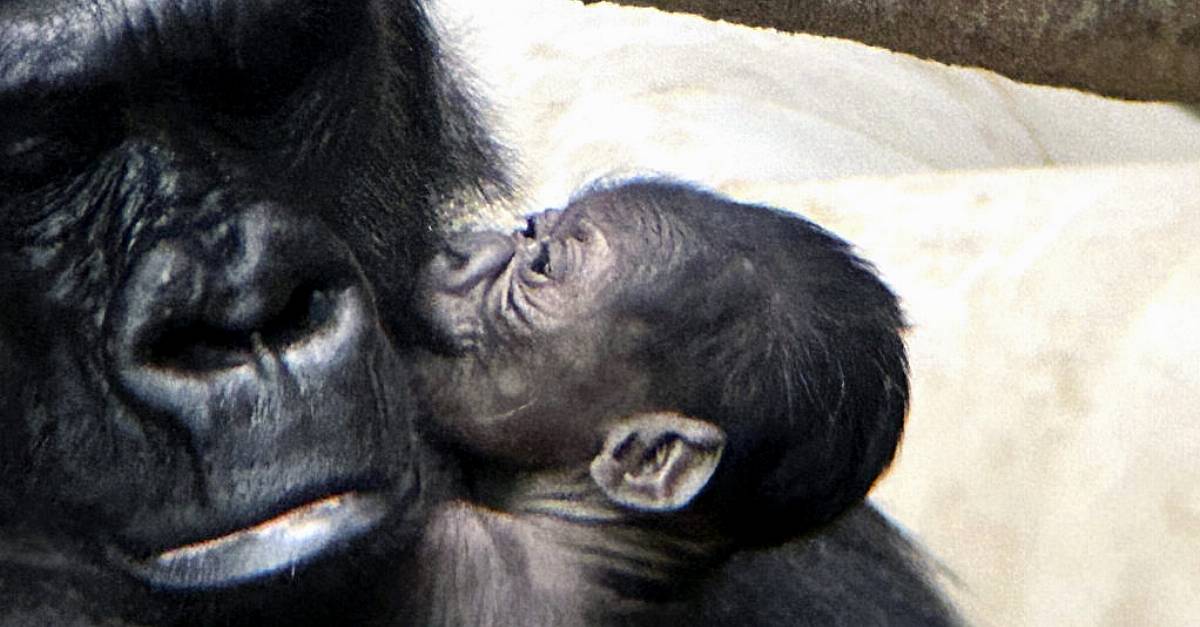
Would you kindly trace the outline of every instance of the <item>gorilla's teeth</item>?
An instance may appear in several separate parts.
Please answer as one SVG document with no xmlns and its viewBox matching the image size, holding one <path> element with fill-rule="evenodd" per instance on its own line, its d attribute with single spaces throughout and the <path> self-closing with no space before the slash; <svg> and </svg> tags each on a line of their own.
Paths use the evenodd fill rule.
<svg viewBox="0 0 1200 627">
<path fill-rule="evenodd" d="M 156 586 L 172 588 L 195 588 L 228 586 L 294 567 L 324 552 L 334 544 L 355 537 L 375 526 L 385 516 L 386 508 L 382 498 L 351 492 L 328 497 L 297 508 L 259 524 L 219 537 L 178 547 L 143 560 L 124 560 L 135 573 Z"/>
</svg>

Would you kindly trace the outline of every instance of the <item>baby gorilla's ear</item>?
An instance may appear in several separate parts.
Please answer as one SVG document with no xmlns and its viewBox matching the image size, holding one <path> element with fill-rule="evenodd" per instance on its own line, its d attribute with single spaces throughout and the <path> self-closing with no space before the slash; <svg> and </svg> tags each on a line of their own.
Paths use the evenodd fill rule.
<svg viewBox="0 0 1200 627">
<path fill-rule="evenodd" d="M 724 432 L 713 424 L 674 413 L 638 413 L 610 429 L 602 450 L 593 460 L 590 467 L 591 477 L 610 499 L 623 507 L 650 512 L 666 512 L 680 509 L 692 501 L 705 487 L 719 464 L 726 438 Z"/>
</svg>

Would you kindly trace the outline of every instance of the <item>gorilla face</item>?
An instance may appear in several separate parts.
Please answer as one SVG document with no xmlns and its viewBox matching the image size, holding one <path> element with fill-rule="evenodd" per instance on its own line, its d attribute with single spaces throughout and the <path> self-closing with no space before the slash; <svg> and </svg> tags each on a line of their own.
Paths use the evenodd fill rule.
<svg viewBox="0 0 1200 627">
<path fill-rule="evenodd" d="M 226 586 L 300 564 L 394 519 L 412 517 L 417 491 L 407 374 L 393 347 L 409 340 L 405 313 L 414 265 L 426 248 L 435 205 L 498 179 L 461 98 L 440 77 L 436 52 L 415 2 L 321 1 L 270 2 L 131 0 L 112 2 L 17 0 L 0 4 L 0 273 L 5 291 L 0 324 L 0 525 L 72 540 L 84 560 L 116 567 L 158 587 L 204 588 Z"/>
<path fill-rule="evenodd" d="M 635 412 L 663 410 L 674 405 L 651 390 L 660 371 L 647 363 L 643 353 L 663 326 L 704 329 L 669 313 L 679 294 L 706 290 L 692 271 L 696 263 L 725 263 L 696 241 L 690 223 L 679 219 L 658 203 L 674 204 L 682 193 L 672 186 L 634 186 L 587 192 L 563 210 L 549 210 L 529 218 L 527 229 L 509 234 L 493 232 L 468 233 L 451 240 L 423 273 L 418 297 L 422 313 L 444 344 L 442 352 L 422 357 L 418 370 L 421 392 L 432 399 L 431 417 L 448 436 L 481 454 L 526 466 L 560 465 L 592 458 L 614 421 Z M 645 315 L 649 304 L 655 315 Z"/>
<path fill-rule="evenodd" d="M 654 410 L 648 390 L 653 372 L 639 355 L 662 318 L 653 321 L 632 313 L 631 304 L 642 299 L 668 304 L 686 275 L 681 270 L 701 247 L 684 245 L 688 225 L 618 189 L 585 194 L 562 211 L 552 210 L 530 217 L 526 229 L 508 235 L 496 232 L 467 233 L 451 240 L 423 272 L 419 297 L 423 313 L 445 345 L 441 355 L 424 355 L 417 370 L 421 393 L 431 399 L 430 414 L 439 427 L 477 452 L 526 465 L 557 465 L 591 458 L 613 421 L 638 411 Z"/>
</svg>

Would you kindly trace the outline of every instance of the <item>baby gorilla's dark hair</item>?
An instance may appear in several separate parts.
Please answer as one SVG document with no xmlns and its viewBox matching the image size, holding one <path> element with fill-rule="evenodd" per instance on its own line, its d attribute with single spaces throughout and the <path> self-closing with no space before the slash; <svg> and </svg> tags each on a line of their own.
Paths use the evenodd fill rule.
<svg viewBox="0 0 1200 627">
<path fill-rule="evenodd" d="M 634 202 L 677 228 L 689 252 L 642 294 L 623 301 L 624 313 L 649 326 L 642 358 L 652 374 L 654 403 L 721 426 L 728 438 L 724 460 L 697 507 L 707 509 L 735 535 L 747 541 L 769 542 L 826 521 L 861 500 L 895 455 L 908 404 L 908 368 L 901 333 L 906 327 L 897 299 L 868 263 L 855 255 L 848 243 L 803 218 L 767 207 L 739 204 L 713 194 L 673 184 L 646 182 L 623 187 L 623 202 Z"/>
</svg>

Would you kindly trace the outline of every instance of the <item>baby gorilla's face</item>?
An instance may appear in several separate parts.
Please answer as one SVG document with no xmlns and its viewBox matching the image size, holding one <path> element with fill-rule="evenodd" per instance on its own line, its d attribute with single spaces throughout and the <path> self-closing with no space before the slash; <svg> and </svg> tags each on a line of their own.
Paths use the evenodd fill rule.
<svg viewBox="0 0 1200 627">
<path fill-rule="evenodd" d="M 526 229 L 509 234 L 484 232 L 453 237 L 423 272 L 419 296 L 421 310 L 444 348 L 418 359 L 419 384 L 434 423 L 444 435 L 485 455 L 527 465 L 551 465 L 578 461 L 593 456 L 610 422 L 645 407 L 647 376 L 632 359 L 646 325 L 620 313 L 619 303 L 665 277 L 673 248 L 662 244 L 672 236 L 669 222 L 621 202 L 619 189 L 584 196 L 562 211 L 548 211 L 530 218 Z"/>
</svg>

